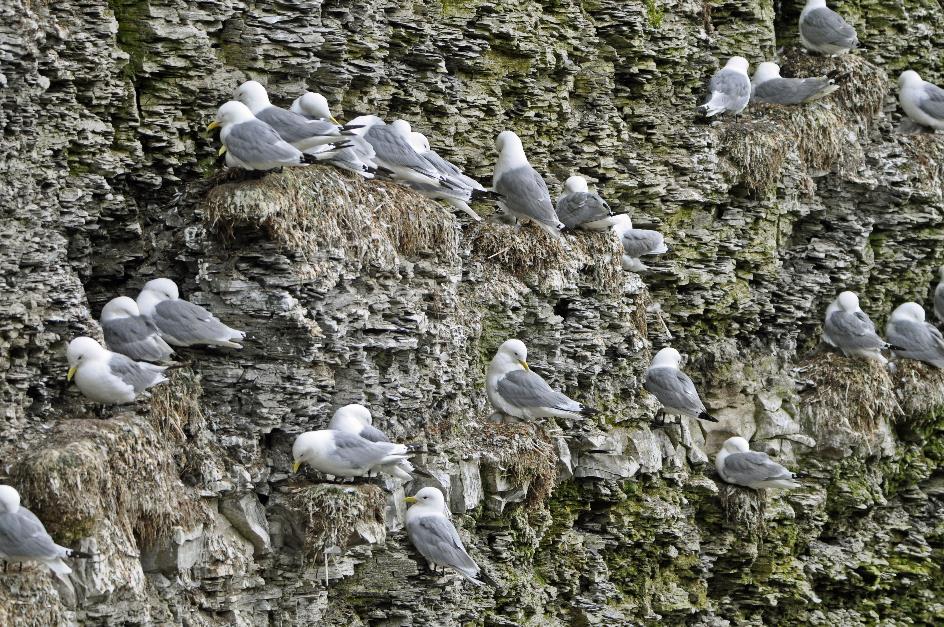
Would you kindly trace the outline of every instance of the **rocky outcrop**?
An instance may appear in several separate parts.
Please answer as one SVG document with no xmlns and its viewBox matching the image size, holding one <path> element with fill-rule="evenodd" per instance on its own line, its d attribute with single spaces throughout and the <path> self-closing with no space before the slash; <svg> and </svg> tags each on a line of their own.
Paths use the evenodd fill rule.
<svg viewBox="0 0 944 627">
<path fill-rule="evenodd" d="M 590 4 L 311 2 L 204 3 L 73 0 L 50 4 L 15 0 L 0 7 L 0 178 L 5 298 L 0 300 L 0 480 L 15 486 L 59 542 L 97 554 L 76 563 L 70 591 L 37 565 L 0 573 L 0 624 L 231 624 L 418 625 L 853 624 L 942 622 L 943 378 L 930 367 L 902 362 L 894 372 L 815 349 L 823 309 L 840 288 L 855 289 L 877 324 L 904 299 L 927 303 L 936 269 L 944 260 L 944 139 L 901 126 L 892 85 L 905 66 L 941 84 L 942 8 L 918 3 L 837 5 L 857 28 L 866 50 L 836 60 L 805 55 L 794 48 L 797 8 L 760 3 L 600 2 Z M 218 170 L 215 141 L 203 130 L 217 108 L 247 76 L 263 81 L 282 105 L 308 87 L 326 94 L 342 118 L 369 111 L 410 120 L 445 155 L 487 181 L 498 130 L 513 127 L 555 191 L 574 172 L 591 178 L 613 207 L 665 232 L 673 249 L 643 277 L 621 271 L 616 241 L 585 232 L 559 240 L 490 220 L 476 225 L 397 186 L 315 166 L 250 180 Z M 79 333 L 101 337 L 95 318 L 110 297 L 133 294 L 154 275 L 175 278 L 185 296 L 250 334 L 243 350 L 181 350 L 184 367 L 148 399 L 118 410 L 92 406 L 65 385 L 65 343 Z M 377 481 L 332 486 L 313 474 L 291 475 L 290 448 L 296 433 L 325 425 L 334 407 L 363 401 L 393 439 L 415 444 L 421 473 L 408 489 L 440 487 L 471 554 L 499 586 L 479 588 L 428 571 L 402 531 L 404 487 Z M 740 53 L 755 63 L 782 47 L 785 74 L 838 73 L 843 87 L 828 99 L 799 109 L 750 108 L 740 117 L 705 124 L 693 110 L 717 57 Z M 484 393 L 484 370 L 496 347 L 510 336 L 526 341 L 532 364 L 553 384 L 601 410 L 593 420 L 536 425 L 496 423 Z M 670 343 L 687 355 L 686 365 L 720 423 L 649 426 L 659 405 L 640 385 L 653 349 Z M 714 453 L 732 433 L 807 473 L 803 488 L 788 494 L 761 494 L 723 484 L 713 471 Z"/>
</svg>

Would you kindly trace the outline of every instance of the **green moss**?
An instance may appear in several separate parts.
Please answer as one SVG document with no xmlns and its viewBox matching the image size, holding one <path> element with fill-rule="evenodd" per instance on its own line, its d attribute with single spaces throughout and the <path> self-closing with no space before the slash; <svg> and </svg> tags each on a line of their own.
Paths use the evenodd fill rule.
<svg viewBox="0 0 944 627">
<path fill-rule="evenodd" d="M 657 2 L 657 0 L 646 0 L 646 15 L 650 26 L 654 28 L 659 28 L 661 25 L 664 18 L 664 11 L 661 6 Z"/>
</svg>

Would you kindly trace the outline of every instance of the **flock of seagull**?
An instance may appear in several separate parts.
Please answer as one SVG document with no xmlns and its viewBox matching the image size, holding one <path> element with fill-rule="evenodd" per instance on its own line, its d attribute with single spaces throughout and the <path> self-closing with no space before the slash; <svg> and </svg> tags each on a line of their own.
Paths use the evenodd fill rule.
<svg viewBox="0 0 944 627">
<path fill-rule="evenodd" d="M 227 166 L 256 172 L 322 162 L 371 178 L 381 175 L 480 219 L 470 205 L 477 198 L 495 199 L 503 210 L 523 223 L 531 222 L 556 238 L 564 228 L 615 232 L 623 246 L 623 267 L 637 272 L 646 269 L 640 258 L 669 251 L 660 232 L 634 228 L 628 214 L 615 214 L 580 175 L 568 178 L 558 202 L 553 205 L 545 179 L 529 164 L 521 140 L 513 131 L 502 131 L 494 141 L 498 156 L 490 190 L 432 150 L 427 138 L 401 119 L 388 125 L 378 117 L 366 114 L 341 125 L 332 115 L 325 97 L 306 91 L 287 110 L 271 104 L 264 86 L 249 80 L 238 87 L 233 100 L 221 106 L 209 129 L 218 128 Z M 100 320 L 107 349 L 90 337 L 75 337 L 67 348 L 68 378 L 91 401 L 110 405 L 133 402 L 166 379 L 165 370 L 173 365 L 174 347 L 205 346 L 240 348 L 247 334 L 226 325 L 206 309 L 180 298 L 178 286 L 168 278 L 150 280 L 135 298 L 117 297 L 104 306 Z M 300 433 L 293 445 L 293 473 L 304 464 L 330 477 L 352 478 L 385 474 L 404 482 L 412 481 L 411 448 L 392 441 L 374 425 L 368 408 L 355 403 L 336 410 L 327 429 Z M 944 339 L 938 329 L 926 321 L 924 309 L 916 302 L 903 303 L 892 312 L 886 327 L 887 342 L 881 338 L 853 292 L 842 292 L 826 310 L 822 339 L 845 355 L 887 362 L 882 351 L 944 368 Z M 495 411 L 518 420 L 585 419 L 598 412 L 555 389 L 528 366 L 526 344 L 511 338 L 500 345 L 486 372 L 486 394 Z M 830 78 L 782 78 L 777 64 L 764 61 L 748 79 L 749 62 L 735 56 L 710 79 L 708 99 L 700 108 L 707 116 L 742 112 L 750 100 L 781 105 L 796 105 L 827 96 L 838 88 Z M 441 490 L 426 486 L 407 499 L 406 528 L 409 539 L 433 569 L 449 567 L 479 586 L 480 567 L 470 558 L 448 514 Z M 0 557 L 9 561 L 40 561 L 62 579 L 72 571 L 62 558 L 90 556 L 55 544 L 36 515 L 20 505 L 19 493 L 4 484 L 0 488 Z M 692 380 L 680 368 L 682 357 L 673 347 L 661 348 L 644 374 L 644 388 L 661 402 L 661 426 L 668 415 L 718 422 L 707 410 Z M 760 452 L 751 451 L 744 437 L 731 437 L 716 456 L 716 469 L 723 481 L 756 489 L 800 487 L 795 474 Z M 829 55 L 846 53 L 858 44 L 855 30 L 821 0 L 809 0 L 799 19 L 800 39 L 806 50 Z M 944 92 L 909 70 L 900 76 L 900 104 L 907 115 L 918 124 L 934 129 L 944 128 Z M 934 297 L 935 313 L 944 322 L 944 267 Z"/>
</svg>

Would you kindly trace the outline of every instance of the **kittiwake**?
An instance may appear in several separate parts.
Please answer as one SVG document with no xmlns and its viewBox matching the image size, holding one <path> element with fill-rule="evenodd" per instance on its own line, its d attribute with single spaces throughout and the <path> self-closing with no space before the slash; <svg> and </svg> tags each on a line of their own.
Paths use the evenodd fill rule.
<svg viewBox="0 0 944 627">
<path fill-rule="evenodd" d="M 664 414 L 692 417 L 711 422 L 718 420 L 709 414 L 692 380 L 684 373 L 680 371 L 681 356 L 675 348 L 667 347 L 660 350 L 653 359 L 644 376 L 644 388 L 658 399 L 662 405 Z"/>
<path fill-rule="evenodd" d="M 718 473 L 725 482 L 755 489 L 773 488 L 792 489 L 802 487 L 794 478 L 794 473 L 772 460 L 767 454 L 750 450 L 747 440 L 741 437 L 735 436 L 726 440 L 716 457 L 716 468 Z"/>
<path fill-rule="evenodd" d="M 480 586 L 485 585 L 476 578 L 479 574 L 480 568 L 465 550 L 461 539 L 454 525 L 446 516 L 445 501 L 442 492 L 434 487 L 424 487 L 413 496 L 404 500 L 412 506 L 406 511 L 406 530 L 411 543 L 427 561 L 431 569 L 438 567 L 448 567 L 456 571 L 475 585 Z"/>
<path fill-rule="evenodd" d="M 92 338 L 83 336 L 73 339 L 69 344 L 67 350 L 67 359 L 70 366 L 67 375 L 68 382 L 73 380 L 84 396 L 95 402 L 111 404 L 131 403 L 148 388 L 167 380 L 163 373 L 166 367 L 143 362 L 135 361 L 124 355 L 107 350 Z"/>
<path fill-rule="evenodd" d="M 729 59 L 724 67 L 715 73 L 710 80 L 708 88 L 708 100 L 698 108 L 707 116 L 711 117 L 729 111 L 738 115 L 748 104 L 751 94 L 751 84 L 748 74 L 749 63 L 744 57 L 736 56 Z"/>
</svg>

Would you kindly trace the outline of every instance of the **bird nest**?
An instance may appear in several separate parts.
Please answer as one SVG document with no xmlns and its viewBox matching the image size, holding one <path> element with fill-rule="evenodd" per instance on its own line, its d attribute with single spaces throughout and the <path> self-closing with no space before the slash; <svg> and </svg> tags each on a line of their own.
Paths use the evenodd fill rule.
<svg viewBox="0 0 944 627">
<path fill-rule="evenodd" d="M 818 450 L 829 449 L 843 450 L 849 447 L 870 446 L 873 436 L 886 424 L 902 414 L 902 410 L 896 397 L 895 386 L 886 368 L 875 360 L 847 358 L 833 352 L 824 352 L 803 363 L 802 377 L 811 384 L 811 388 L 801 394 L 800 417 L 805 431 L 816 440 Z"/>
<path fill-rule="evenodd" d="M 175 526 L 190 528 L 207 519 L 195 493 L 180 482 L 171 451 L 172 445 L 146 421 L 129 417 L 120 417 L 107 420 L 90 420 L 80 419 L 61 422 L 41 449 L 21 460 L 12 470 L 14 482 L 24 496 L 24 500 L 46 524 L 51 533 L 66 543 L 94 534 L 101 521 L 106 518 L 146 543 L 168 536 Z"/>
<path fill-rule="evenodd" d="M 910 422 L 933 422 L 939 415 L 944 414 L 944 371 L 927 364 L 917 361 L 905 359 L 895 362 L 895 372 L 893 376 L 894 385 L 898 401 L 902 411 L 901 418 Z"/>
<path fill-rule="evenodd" d="M 299 254 L 311 264 L 315 273 L 331 258 L 341 257 L 384 268 L 396 268 L 399 256 L 434 258 L 444 263 L 456 263 L 458 259 L 458 222 L 445 208 L 396 183 L 368 179 L 328 167 L 310 166 L 303 168 L 286 168 L 280 173 L 270 173 L 261 178 L 220 183 L 209 190 L 203 203 L 204 221 L 226 240 L 235 239 L 243 230 L 259 231 L 282 248 Z"/>
<path fill-rule="evenodd" d="M 306 559 L 316 562 L 324 558 L 324 552 L 335 547 L 343 549 L 350 545 L 362 543 L 362 538 L 371 538 L 378 532 L 383 534 L 385 530 L 385 512 L 386 498 L 383 491 L 378 485 L 362 484 L 348 486 L 327 484 L 311 484 L 292 493 L 289 499 L 292 511 L 301 516 L 303 527 L 303 548 Z"/>
</svg>

